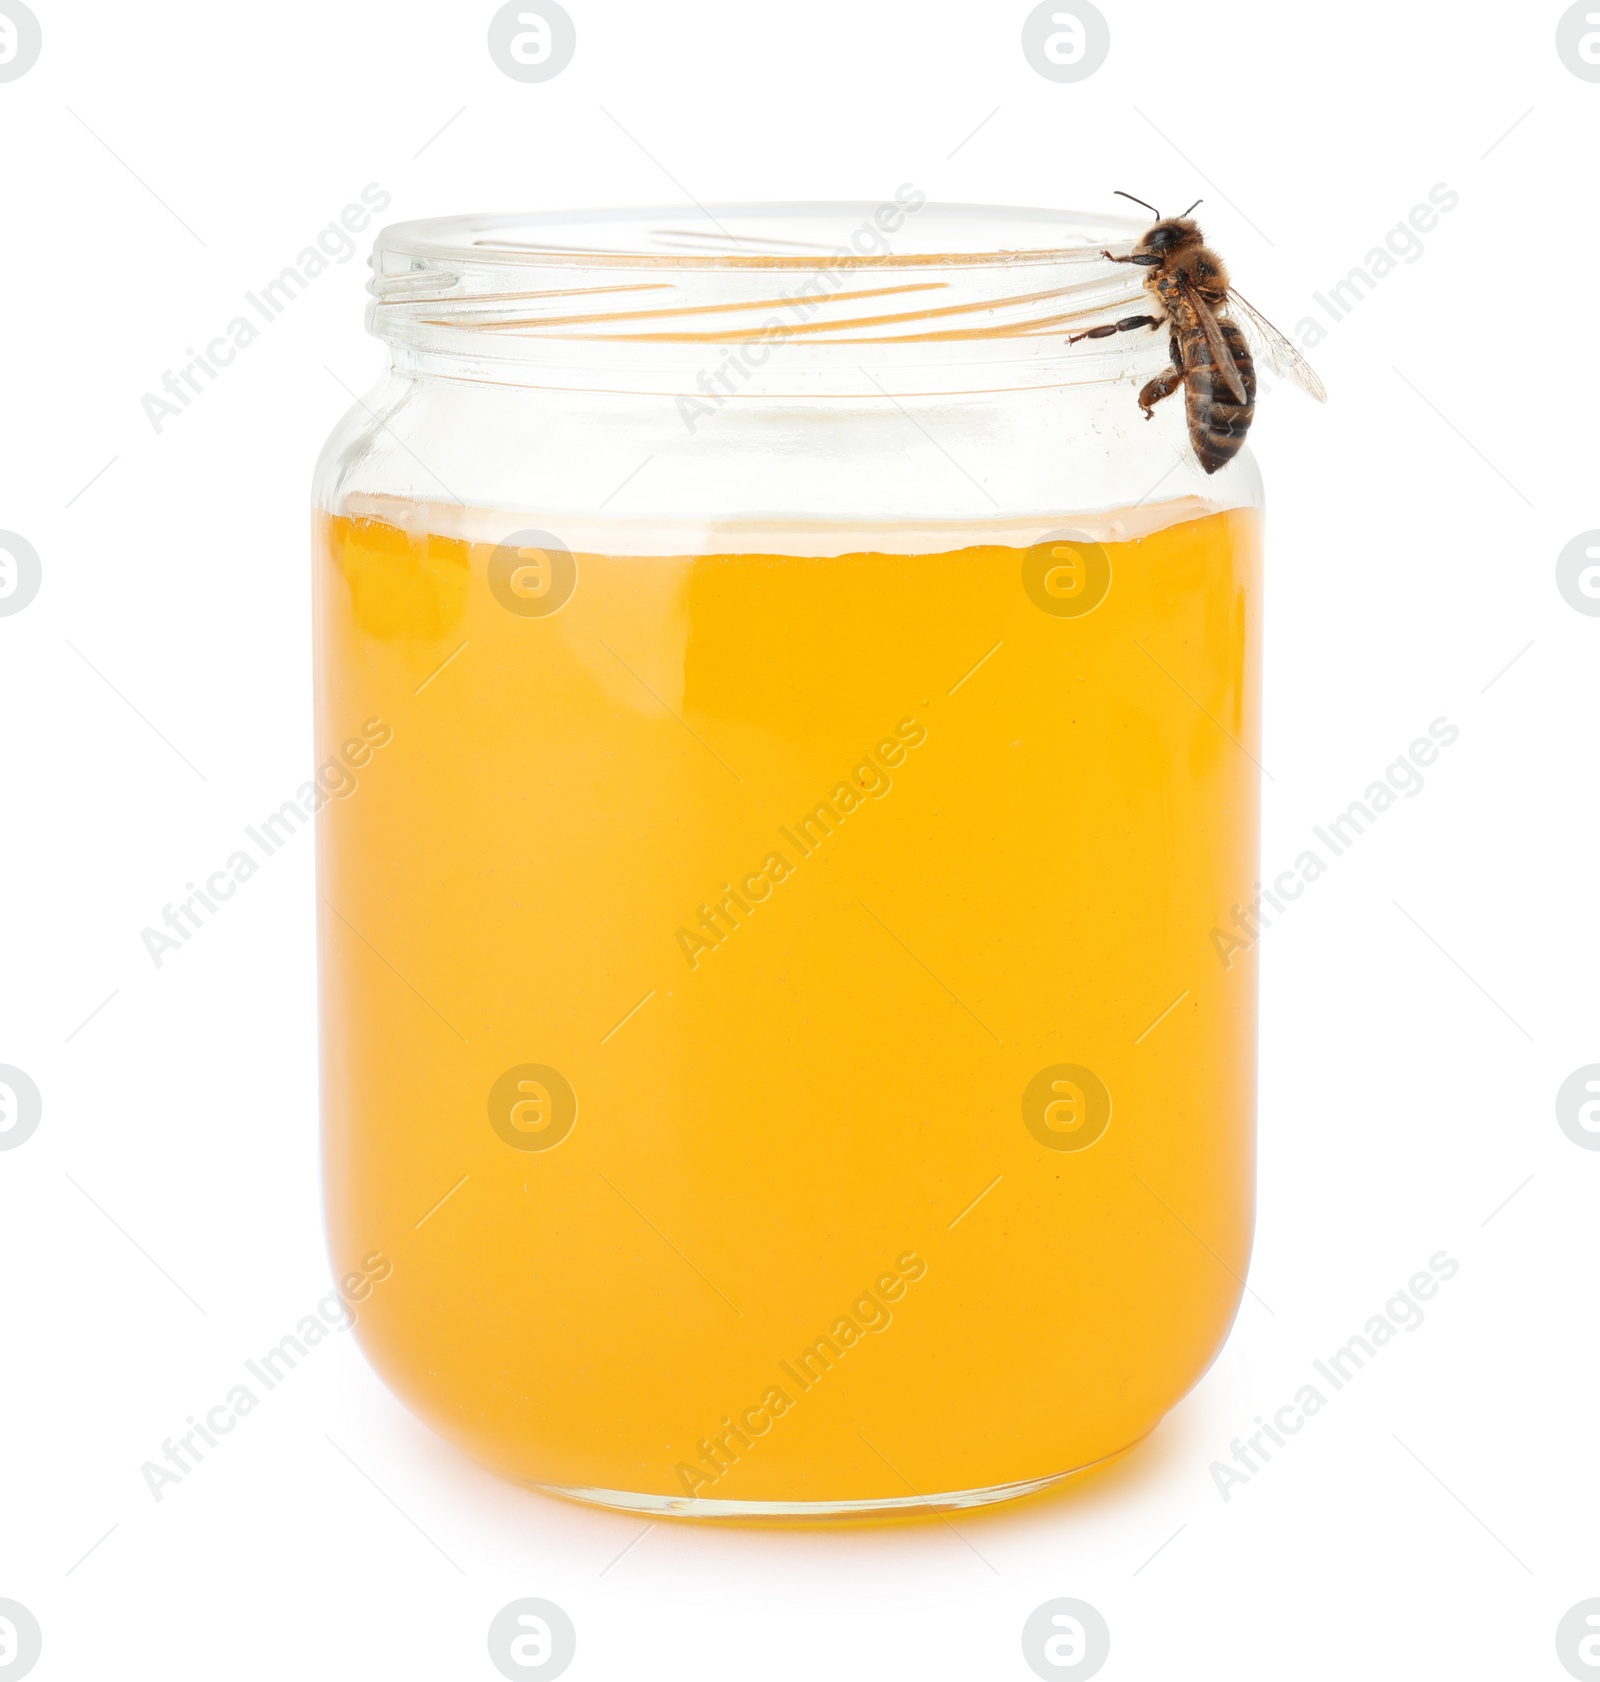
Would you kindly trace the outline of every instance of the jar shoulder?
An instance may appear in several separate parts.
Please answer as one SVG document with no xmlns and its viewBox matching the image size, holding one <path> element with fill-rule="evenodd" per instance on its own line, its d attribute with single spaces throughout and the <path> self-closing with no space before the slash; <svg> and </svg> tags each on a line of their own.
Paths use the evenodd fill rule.
<svg viewBox="0 0 1600 1682">
<path fill-rule="evenodd" d="M 1216 475 L 1206 475 L 1189 446 L 1182 406 L 1170 402 L 1147 422 L 1129 382 L 961 394 L 765 397 L 721 404 L 655 394 L 558 391 L 419 376 L 396 369 L 363 395 L 337 424 L 320 454 L 313 481 L 313 504 L 335 514 L 381 499 L 580 517 L 962 523 L 1040 518 L 1198 499 L 1211 507 L 1261 507 L 1264 495 L 1259 469 L 1248 447 Z"/>
</svg>

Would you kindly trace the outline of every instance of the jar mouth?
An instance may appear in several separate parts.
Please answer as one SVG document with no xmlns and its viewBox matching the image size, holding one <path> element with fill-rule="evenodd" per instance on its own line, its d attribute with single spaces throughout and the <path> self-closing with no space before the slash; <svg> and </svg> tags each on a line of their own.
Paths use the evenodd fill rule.
<svg viewBox="0 0 1600 1682">
<path fill-rule="evenodd" d="M 835 264 L 888 267 L 1055 262 L 1097 257 L 1102 247 L 1136 238 L 1147 222 L 1119 215 L 1024 207 L 929 203 L 908 185 L 887 201 L 750 203 L 514 214 L 486 214 L 415 220 L 383 228 L 374 250 L 434 262 L 671 268 L 817 268 Z"/>
<path fill-rule="evenodd" d="M 563 385 L 583 366 L 615 376 L 625 365 L 645 380 L 643 390 L 682 391 L 684 373 L 705 367 L 707 346 L 728 346 L 739 366 L 740 394 L 761 395 L 810 374 L 865 361 L 894 375 L 892 390 L 919 390 L 901 376 L 915 365 L 928 377 L 957 381 L 930 390 L 986 390 L 966 382 L 994 378 L 1005 386 L 1119 378 L 1164 335 L 1130 333 L 1065 349 L 1066 335 L 1129 313 L 1143 299 L 1142 270 L 1108 261 L 1106 251 L 1125 256 L 1147 222 L 1119 215 L 1019 207 L 929 203 L 909 183 L 883 202 L 743 204 L 452 217 L 396 224 L 380 232 L 371 259 L 369 330 L 441 372 L 526 383 L 534 369 Z"/>
</svg>

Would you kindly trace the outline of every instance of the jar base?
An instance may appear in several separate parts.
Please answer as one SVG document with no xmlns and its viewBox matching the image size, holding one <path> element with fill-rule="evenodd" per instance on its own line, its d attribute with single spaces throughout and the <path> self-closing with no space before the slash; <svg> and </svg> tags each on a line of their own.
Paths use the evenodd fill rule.
<svg viewBox="0 0 1600 1682">
<path fill-rule="evenodd" d="M 682 1497 L 606 1489 L 533 1484 L 540 1491 L 585 1503 L 654 1518 L 685 1518 L 711 1520 L 836 1522 L 857 1519 L 909 1517 L 980 1508 L 1032 1495 L 1119 1459 L 1137 1445 L 1131 1444 L 1093 1462 L 1041 1477 L 984 1487 L 925 1495 L 813 1501 L 768 1501 Z"/>
</svg>

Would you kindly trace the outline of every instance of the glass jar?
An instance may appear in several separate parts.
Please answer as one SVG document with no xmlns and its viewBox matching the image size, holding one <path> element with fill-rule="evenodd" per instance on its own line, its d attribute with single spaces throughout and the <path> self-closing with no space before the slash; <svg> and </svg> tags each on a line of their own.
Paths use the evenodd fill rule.
<svg viewBox="0 0 1600 1682">
<path fill-rule="evenodd" d="M 1208 477 L 1190 451 L 1179 394 L 1145 420 L 1135 394 L 1168 358 L 1164 331 L 1066 344 L 1067 334 L 1138 311 L 1142 270 L 1110 263 L 1141 224 L 1069 213 L 932 206 L 908 186 L 884 203 L 437 220 L 388 228 L 377 241 L 368 325 L 390 345 L 389 375 L 337 428 L 317 468 L 315 503 L 325 1169 L 332 1254 L 370 1360 L 406 1404 L 471 1455 L 522 1483 L 650 1514 L 816 1516 L 979 1504 L 1031 1491 L 1128 1450 L 1197 1382 L 1232 1324 L 1251 1242 L 1256 982 L 1248 925 L 1258 841 L 1259 481 L 1247 453 Z"/>
</svg>

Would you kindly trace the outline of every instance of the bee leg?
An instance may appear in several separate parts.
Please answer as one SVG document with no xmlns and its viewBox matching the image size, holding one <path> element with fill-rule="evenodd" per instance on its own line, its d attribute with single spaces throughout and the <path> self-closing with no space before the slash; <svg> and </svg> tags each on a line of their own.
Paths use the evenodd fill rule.
<svg viewBox="0 0 1600 1682">
<path fill-rule="evenodd" d="M 1072 344 L 1084 339 L 1099 339 L 1109 337 L 1118 333 L 1145 327 L 1157 328 L 1161 325 L 1160 318 L 1148 315 L 1137 315 L 1121 319 L 1115 323 L 1101 325 L 1069 337 L 1067 343 Z"/>
<path fill-rule="evenodd" d="M 1159 265 L 1163 258 L 1156 254 L 1142 254 L 1138 253 L 1126 256 L 1115 256 L 1107 250 L 1102 250 L 1102 256 L 1114 263 L 1151 267 Z"/>
<path fill-rule="evenodd" d="M 1140 391 L 1138 401 L 1146 419 L 1153 418 L 1153 406 L 1177 391 L 1184 383 L 1185 373 L 1181 368 L 1172 368 L 1153 378 Z"/>
</svg>

